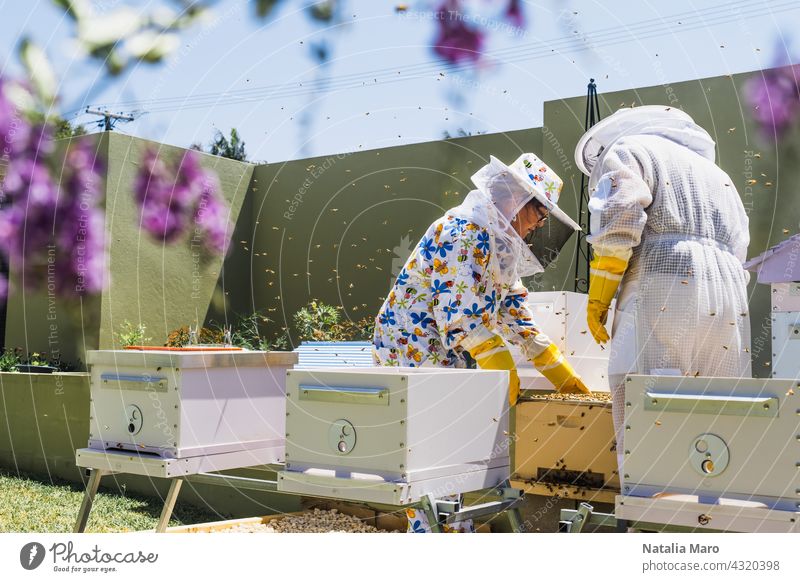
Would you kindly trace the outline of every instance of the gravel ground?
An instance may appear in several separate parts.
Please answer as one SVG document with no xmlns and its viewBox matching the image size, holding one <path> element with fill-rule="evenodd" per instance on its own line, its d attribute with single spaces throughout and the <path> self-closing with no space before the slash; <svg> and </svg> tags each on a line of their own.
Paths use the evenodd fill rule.
<svg viewBox="0 0 800 582">
<path fill-rule="evenodd" d="M 335 509 L 325 510 L 314 509 L 313 512 L 307 512 L 300 515 L 290 515 L 264 523 L 243 524 L 210 533 L 330 533 L 334 532 L 353 533 L 385 533 L 384 530 L 380 530 L 366 523 L 355 517 L 341 513 Z"/>
</svg>

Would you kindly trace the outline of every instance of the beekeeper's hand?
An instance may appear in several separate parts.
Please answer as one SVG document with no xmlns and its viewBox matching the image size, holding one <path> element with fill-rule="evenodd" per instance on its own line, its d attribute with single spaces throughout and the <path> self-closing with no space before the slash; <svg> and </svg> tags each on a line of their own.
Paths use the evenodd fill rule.
<svg viewBox="0 0 800 582">
<path fill-rule="evenodd" d="M 546 349 L 533 359 L 533 363 L 537 370 L 551 382 L 559 393 L 576 393 L 589 394 L 589 390 L 580 377 L 572 367 L 555 344 L 551 343 Z"/>
<path fill-rule="evenodd" d="M 493 334 L 491 338 L 481 343 L 477 346 L 469 350 L 470 355 L 475 359 L 477 364 L 481 369 L 494 370 L 509 370 L 509 402 L 511 406 L 515 405 L 519 397 L 520 387 L 520 382 L 514 361 L 508 348 L 503 340 L 499 335 Z"/>
<path fill-rule="evenodd" d="M 621 281 L 628 264 L 627 261 L 614 257 L 595 256 L 590 265 L 590 274 L 589 297 L 587 309 L 587 322 L 590 332 L 598 344 L 605 344 L 609 339 L 609 335 L 605 327 L 608 317 L 608 310 Z"/>
</svg>

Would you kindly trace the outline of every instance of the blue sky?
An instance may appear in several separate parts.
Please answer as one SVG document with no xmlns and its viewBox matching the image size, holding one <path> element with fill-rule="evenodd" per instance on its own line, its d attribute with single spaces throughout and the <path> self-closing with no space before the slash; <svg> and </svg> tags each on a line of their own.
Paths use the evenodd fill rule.
<svg viewBox="0 0 800 582">
<path fill-rule="evenodd" d="M 396 13 L 397 2 L 378 0 L 341 0 L 341 20 L 328 29 L 312 23 L 305 11 L 306 1 L 284 0 L 267 21 L 258 20 L 245 0 L 218 0 L 213 21 L 184 31 L 178 53 L 161 65 L 141 65 L 125 75 L 107 82 L 101 64 L 82 58 L 73 43 L 74 23 L 49 1 L 0 0 L 0 57 L 5 75 L 20 74 L 15 45 L 24 33 L 46 48 L 61 78 L 62 111 L 70 114 L 89 104 L 125 111 L 140 109 L 149 113 L 119 129 L 127 133 L 181 146 L 209 141 L 215 129 L 239 128 L 252 160 L 276 161 L 440 139 L 446 131 L 497 132 L 541 126 L 543 101 L 584 94 L 588 77 L 596 77 L 600 92 L 748 71 L 773 65 L 779 51 L 786 59 L 798 53 L 792 31 L 800 29 L 800 3 L 783 0 L 748 1 L 720 0 L 655 2 L 548 0 L 525 3 L 526 29 L 515 29 L 502 19 L 503 0 L 466 0 L 466 14 L 487 29 L 486 57 L 480 67 L 461 72 L 450 72 L 429 48 L 436 31 L 432 0 L 409 1 L 406 14 Z M 329 43 L 331 59 L 321 72 L 310 55 L 310 46 L 322 38 Z M 105 10 L 124 4 L 148 10 L 161 2 L 93 2 Z M 307 89 L 322 76 L 331 80 L 327 89 L 314 92 Z M 278 86 L 277 92 L 258 89 Z"/>
</svg>

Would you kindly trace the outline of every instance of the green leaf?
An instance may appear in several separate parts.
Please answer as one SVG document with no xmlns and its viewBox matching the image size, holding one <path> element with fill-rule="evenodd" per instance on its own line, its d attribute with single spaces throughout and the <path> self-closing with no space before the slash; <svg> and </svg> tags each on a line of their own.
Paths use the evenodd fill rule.
<svg viewBox="0 0 800 582">
<path fill-rule="evenodd" d="M 150 30 L 146 30 L 133 35 L 126 42 L 125 47 L 132 56 L 143 61 L 153 63 L 159 61 L 176 50 L 180 43 L 179 37 L 175 34 L 169 33 L 160 33 Z"/>
<path fill-rule="evenodd" d="M 4 86 L 5 97 L 19 110 L 24 112 L 30 115 L 35 112 L 36 104 L 34 97 L 26 87 L 17 82 L 9 81 Z"/>
<path fill-rule="evenodd" d="M 157 6 L 150 15 L 150 23 L 165 30 L 166 30 L 180 26 L 180 16 L 177 12 L 170 8 L 165 6 Z"/>
<path fill-rule="evenodd" d="M 43 49 L 28 39 L 27 38 L 22 41 L 20 48 L 20 58 L 26 69 L 35 91 L 37 95 L 46 107 L 50 106 L 56 98 L 58 82 L 53 68 Z"/>
<path fill-rule="evenodd" d="M 255 0 L 257 16 L 261 18 L 266 18 L 272 11 L 279 2 L 281 0 Z"/>
<path fill-rule="evenodd" d="M 55 5 L 64 9 L 70 17 L 76 20 L 90 16 L 92 12 L 91 3 L 87 0 L 53 0 Z"/>
<path fill-rule="evenodd" d="M 330 22 L 334 16 L 335 2 L 334 0 L 323 0 L 310 6 L 310 14 L 313 19 L 322 22 Z"/>
<path fill-rule="evenodd" d="M 78 39 L 90 53 L 100 48 L 109 47 L 139 31 L 144 23 L 142 18 L 136 10 L 126 7 L 122 7 L 108 14 L 89 16 L 78 21 Z"/>
</svg>

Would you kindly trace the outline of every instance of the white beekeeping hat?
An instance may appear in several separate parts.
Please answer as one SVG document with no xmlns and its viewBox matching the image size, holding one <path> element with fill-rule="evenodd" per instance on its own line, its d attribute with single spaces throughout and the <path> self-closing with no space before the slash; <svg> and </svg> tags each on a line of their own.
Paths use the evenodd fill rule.
<svg viewBox="0 0 800 582">
<path fill-rule="evenodd" d="M 559 176 L 533 153 L 525 153 L 520 156 L 509 166 L 490 155 L 490 162 L 472 176 L 472 180 L 476 187 L 490 196 L 503 217 L 510 223 L 525 204 L 534 198 L 547 208 L 552 216 L 575 230 L 580 230 L 580 226 L 558 207 L 557 203 L 563 183 Z"/>
</svg>

